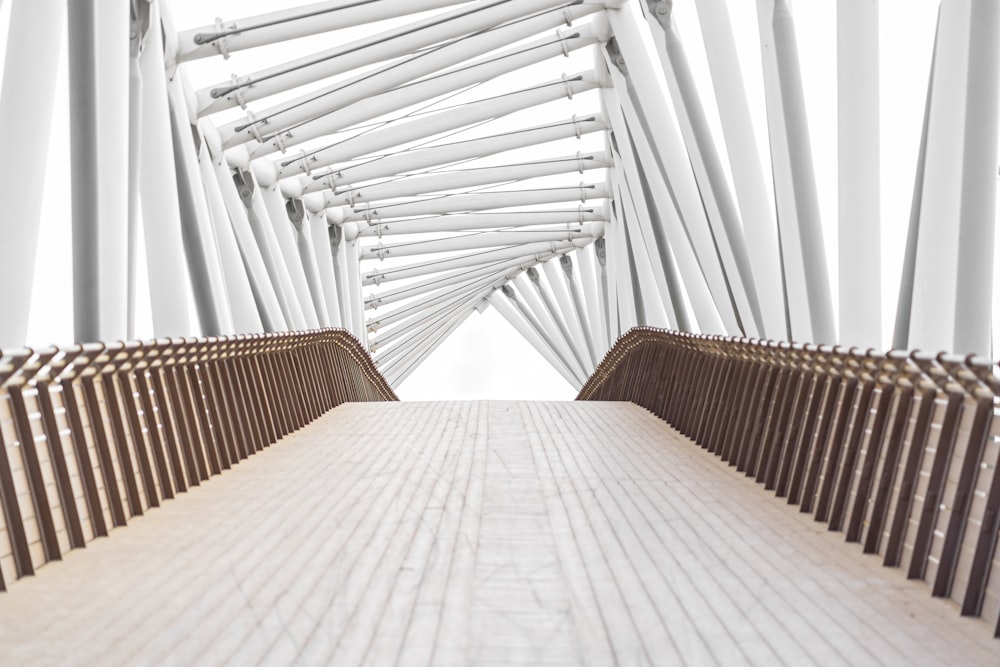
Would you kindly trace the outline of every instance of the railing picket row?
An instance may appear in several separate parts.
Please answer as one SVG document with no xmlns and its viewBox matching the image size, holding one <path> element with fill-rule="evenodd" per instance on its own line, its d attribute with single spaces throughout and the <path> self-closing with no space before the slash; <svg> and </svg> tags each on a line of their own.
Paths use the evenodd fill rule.
<svg viewBox="0 0 1000 667">
<path fill-rule="evenodd" d="M 996 549 L 1000 524 L 1000 475 L 996 474 L 1000 456 L 1000 373 L 994 364 L 978 358 L 852 349 L 697 335 L 641 327 L 620 338 L 579 393 L 578 400 L 629 400 L 669 422 L 675 429 L 770 490 L 863 547 L 865 553 L 879 553 L 885 565 L 904 568 L 908 576 L 926 581 L 933 595 L 955 599 L 965 615 L 986 617 L 1000 637 L 1000 559 Z"/>
<path fill-rule="evenodd" d="M 163 340 L 0 352 L 0 592 L 15 578 L 32 574 L 43 564 L 108 533 L 108 521 L 115 527 L 227 469 L 345 401 L 396 400 L 395 394 L 356 339 L 345 330 L 325 330 L 219 338 Z"/>
</svg>

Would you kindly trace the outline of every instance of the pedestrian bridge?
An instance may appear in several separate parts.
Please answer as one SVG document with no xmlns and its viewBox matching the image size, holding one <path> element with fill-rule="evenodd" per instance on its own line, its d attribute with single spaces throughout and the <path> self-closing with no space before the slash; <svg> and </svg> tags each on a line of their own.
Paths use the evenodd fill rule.
<svg viewBox="0 0 1000 667">
<path fill-rule="evenodd" d="M 991 465 L 969 457 L 996 457 L 992 393 L 976 405 L 951 378 L 940 392 L 923 380 L 948 372 L 970 382 L 983 367 L 972 360 L 885 358 L 816 349 L 786 349 L 638 329 L 619 341 L 580 396 L 632 399 L 565 402 L 395 402 L 357 343 L 342 331 L 103 350 L 97 347 L 4 355 L 4 506 L 12 552 L 0 559 L 8 591 L 0 597 L 0 662 L 7 664 L 580 664 L 996 664 L 997 580 L 991 543 L 984 577 L 979 550 L 997 500 Z M 731 410 L 724 423 L 738 426 L 750 406 L 750 430 L 730 447 L 712 411 Z M 783 361 L 793 353 L 811 361 L 798 368 L 754 359 L 758 353 Z M 891 362 L 910 380 L 895 384 L 886 373 Z M 972 495 L 958 481 L 968 469 L 975 473 Z M 974 595 L 984 618 L 965 618 Z M 949 592 L 938 593 L 945 568 L 951 572 Z M 962 524 L 957 549 L 946 539 Z M 279 399 L 298 390 L 301 403 Z M 639 405 L 669 417 L 677 429 Z M 863 369 L 882 365 L 877 377 Z"/>
</svg>

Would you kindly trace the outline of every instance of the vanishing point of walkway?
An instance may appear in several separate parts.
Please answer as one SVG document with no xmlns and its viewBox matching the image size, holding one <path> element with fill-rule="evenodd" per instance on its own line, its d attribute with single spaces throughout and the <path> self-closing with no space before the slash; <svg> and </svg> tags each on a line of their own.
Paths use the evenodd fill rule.
<svg viewBox="0 0 1000 667">
<path fill-rule="evenodd" d="M 983 621 L 960 618 L 956 607 L 851 546 L 677 434 L 667 425 L 631 403 L 347 403 L 224 474 L 54 563 L 0 595 L 0 664 L 369 664 L 373 665 L 606 664 L 998 664 L 1000 647 Z"/>
</svg>

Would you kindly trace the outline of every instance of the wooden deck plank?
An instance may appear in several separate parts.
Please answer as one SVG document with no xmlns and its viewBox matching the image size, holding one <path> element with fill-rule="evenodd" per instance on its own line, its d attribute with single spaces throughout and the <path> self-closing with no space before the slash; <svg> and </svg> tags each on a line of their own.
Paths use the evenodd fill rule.
<svg viewBox="0 0 1000 667">
<path fill-rule="evenodd" d="M 960 618 L 954 602 L 931 598 L 924 583 L 910 581 L 778 499 L 631 403 L 452 403 L 346 404 L 223 475 L 186 493 L 28 578 L 13 582 L 0 598 L 0 664 L 86 664 L 98 661 L 137 664 L 663 664 L 997 664 L 1000 646 L 984 622 Z"/>
</svg>

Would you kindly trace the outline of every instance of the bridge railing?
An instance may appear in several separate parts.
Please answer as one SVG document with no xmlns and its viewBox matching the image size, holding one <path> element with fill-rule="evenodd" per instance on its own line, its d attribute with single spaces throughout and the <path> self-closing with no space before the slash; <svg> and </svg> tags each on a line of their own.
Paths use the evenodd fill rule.
<svg viewBox="0 0 1000 667">
<path fill-rule="evenodd" d="M 126 523 L 129 519 L 220 473 L 343 402 L 397 400 L 393 392 L 356 339 L 344 330 L 331 330 L 201 339 L 176 339 L 0 352 L 0 591 L 11 579 L 34 573 L 39 566 Z"/>
<path fill-rule="evenodd" d="M 885 565 L 904 568 L 908 577 L 926 580 L 935 596 L 950 597 L 959 604 L 963 615 L 982 616 L 994 625 L 1000 622 L 1000 563 L 996 549 L 1000 515 L 1000 475 L 996 474 L 1000 449 L 1000 416 L 997 397 L 1000 380 L 995 363 L 979 358 L 824 347 L 696 335 L 638 327 L 621 337 L 578 395 L 580 400 L 628 400 L 648 409 L 700 445 L 793 504 L 883 559 Z"/>
</svg>

